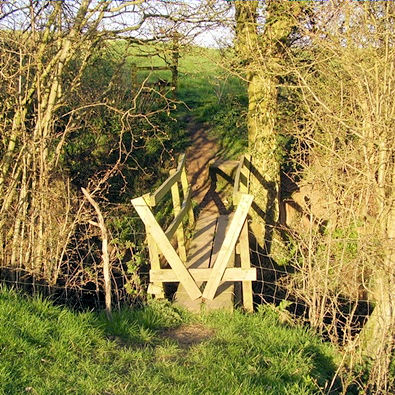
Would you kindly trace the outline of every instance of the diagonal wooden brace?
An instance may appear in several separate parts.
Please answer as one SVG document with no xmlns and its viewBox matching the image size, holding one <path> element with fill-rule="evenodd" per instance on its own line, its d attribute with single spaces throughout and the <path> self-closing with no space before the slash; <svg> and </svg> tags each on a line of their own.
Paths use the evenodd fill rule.
<svg viewBox="0 0 395 395">
<path fill-rule="evenodd" d="M 179 280 L 192 300 L 198 299 L 202 295 L 193 278 L 186 268 L 160 226 L 157 222 L 152 212 L 143 197 L 138 197 L 131 201 L 134 207 L 155 241 L 158 247 L 176 274 Z"/>
<path fill-rule="evenodd" d="M 213 300 L 219 285 L 223 277 L 225 270 L 235 248 L 235 246 L 247 217 L 248 212 L 253 200 L 253 195 L 241 194 L 240 202 L 238 205 L 235 213 L 220 250 L 213 266 L 213 269 L 203 293 L 203 299 Z"/>
</svg>

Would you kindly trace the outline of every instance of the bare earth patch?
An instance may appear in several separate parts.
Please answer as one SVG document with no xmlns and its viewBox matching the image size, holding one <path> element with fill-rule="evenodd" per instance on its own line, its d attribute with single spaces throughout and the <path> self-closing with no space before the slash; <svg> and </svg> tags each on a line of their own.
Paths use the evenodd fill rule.
<svg viewBox="0 0 395 395">
<path fill-rule="evenodd" d="M 193 117 L 189 117 L 187 126 L 191 139 L 191 146 L 187 149 L 186 156 L 186 161 L 187 171 L 192 188 L 192 198 L 198 203 L 198 212 L 204 211 L 206 214 L 210 214 L 214 216 L 228 214 L 228 211 L 224 204 L 224 192 L 216 192 L 216 183 L 212 181 L 209 175 L 209 166 L 210 162 L 218 159 L 219 149 L 217 139 L 209 134 L 210 126 L 195 121 Z"/>
<path fill-rule="evenodd" d="M 175 341 L 178 343 L 181 348 L 188 348 L 194 345 L 197 345 L 210 338 L 214 335 L 214 331 L 203 326 L 199 324 L 190 324 L 188 325 L 182 325 L 179 327 L 166 330 L 161 333 L 161 336 Z"/>
<path fill-rule="evenodd" d="M 188 123 L 188 128 L 191 138 L 191 145 L 187 151 L 187 171 L 193 191 L 192 196 L 200 206 L 205 206 L 205 211 L 210 210 L 214 213 L 218 213 L 218 210 L 210 196 L 210 189 L 209 166 L 210 161 L 216 158 L 218 151 L 218 146 L 215 138 L 209 136 L 209 127 L 197 122 L 191 117 Z"/>
</svg>

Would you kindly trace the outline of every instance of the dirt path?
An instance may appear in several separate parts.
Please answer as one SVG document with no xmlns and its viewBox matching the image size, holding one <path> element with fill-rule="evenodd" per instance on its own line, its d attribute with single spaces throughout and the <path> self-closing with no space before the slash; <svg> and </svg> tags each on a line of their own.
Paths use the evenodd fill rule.
<svg viewBox="0 0 395 395">
<path fill-rule="evenodd" d="M 218 146 L 216 139 L 208 135 L 210 129 L 205 125 L 197 123 L 191 116 L 188 121 L 188 128 L 191 138 L 191 145 L 187 150 L 186 154 L 187 158 L 187 170 L 193 193 L 192 198 L 198 203 L 200 212 L 204 210 L 205 214 L 210 215 L 215 215 L 224 214 L 225 208 L 220 197 L 215 190 L 215 183 L 211 182 L 209 174 L 209 162 L 217 158 Z"/>
<path fill-rule="evenodd" d="M 225 214 L 226 209 L 223 203 L 224 199 L 216 190 L 217 185 L 215 177 L 211 177 L 209 170 L 210 162 L 218 159 L 219 149 L 216 139 L 209 135 L 209 127 L 199 123 L 190 117 L 188 121 L 188 129 L 191 140 L 191 145 L 186 152 L 186 163 L 189 181 L 192 187 L 192 199 L 198 203 L 198 213 L 194 230 L 194 234 L 189 244 L 187 267 L 194 269 L 205 269 L 210 268 L 211 260 L 215 261 L 215 257 L 218 252 L 223 240 L 221 238 L 225 232 L 226 222 L 220 215 Z M 222 289 L 213 300 L 204 301 L 205 310 L 223 309 L 233 310 L 233 288 L 230 286 Z M 202 304 L 202 298 L 192 300 L 184 287 L 180 285 L 175 293 L 174 300 L 176 304 L 193 312 L 201 312 Z M 198 287 L 202 286 L 203 282 L 197 282 Z M 214 240 L 215 235 L 221 235 L 217 238 Z"/>
</svg>

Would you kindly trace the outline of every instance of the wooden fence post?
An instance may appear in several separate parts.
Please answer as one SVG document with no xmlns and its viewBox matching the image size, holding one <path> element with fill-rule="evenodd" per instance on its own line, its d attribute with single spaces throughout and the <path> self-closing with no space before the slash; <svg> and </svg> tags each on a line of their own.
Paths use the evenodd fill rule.
<svg viewBox="0 0 395 395">
<path fill-rule="evenodd" d="M 178 252 L 182 261 L 186 264 L 187 257 L 186 255 L 185 240 L 182 220 L 176 232 L 178 248 Z M 173 203 L 174 219 L 181 212 L 180 198 L 178 182 L 176 182 L 171 186 L 171 191 Z M 177 170 L 175 169 L 170 170 L 170 175 L 173 175 Z"/>
<path fill-rule="evenodd" d="M 250 256 L 248 234 L 248 220 L 246 219 L 241 232 L 240 237 L 240 251 L 241 269 L 250 269 L 251 266 L 250 261 Z M 242 291 L 243 305 L 246 311 L 253 312 L 253 302 L 252 281 L 242 281 Z"/>
<path fill-rule="evenodd" d="M 240 192 L 247 193 L 249 193 L 250 175 L 250 167 L 251 155 L 245 154 L 244 157 L 243 165 L 241 169 L 241 174 L 242 176 L 240 182 Z M 246 166 L 246 162 L 248 162 L 247 164 Z"/>
<path fill-rule="evenodd" d="M 160 254 L 157 245 L 148 228 L 145 226 L 146 231 L 148 248 L 150 261 L 152 269 L 157 270 L 161 270 L 160 258 Z M 149 294 L 155 295 L 156 299 L 164 299 L 165 297 L 164 286 L 162 282 L 153 282 L 155 283 L 150 283 L 148 287 L 147 292 Z M 151 194 L 147 192 L 143 197 L 147 204 L 151 207 L 155 207 L 155 202 Z"/>
<path fill-rule="evenodd" d="M 158 249 L 156 244 L 152 236 L 149 232 L 148 228 L 146 227 L 147 240 L 148 244 L 150 262 L 151 264 L 151 268 L 155 270 L 161 270 L 160 259 Z M 147 293 L 152 294 L 158 299 L 164 299 L 165 296 L 163 284 L 162 282 L 157 282 L 153 283 L 150 283 L 148 287 Z"/>
<path fill-rule="evenodd" d="M 185 165 L 184 166 L 181 175 L 181 182 L 183 191 L 184 199 L 186 199 L 188 192 L 189 188 L 187 176 L 186 172 Z M 192 205 L 191 205 L 189 209 L 188 214 L 189 226 L 192 227 L 194 226 L 195 222 L 193 210 Z"/>
<path fill-rule="evenodd" d="M 172 53 L 170 69 L 172 74 L 172 82 L 171 82 L 173 90 L 173 96 L 176 97 L 177 95 L 178 77 L 178 73 L 179 51 L 179 43 L 180 35 L 177 31 L 173 35 Z"/>
<path fill-rule="evenodd" d="M 253 195 L 242 194 L 240 201 L 226 234 L 220 250 L 214 263 L 212 273 L 207 283 L 203 293 L 203 299 L 213 300 L 228 263 L 234 253 L 236 243 L 239 238 L 242 228 L 247 217 L 248 212 L 253 200 Z"/>
</svg>

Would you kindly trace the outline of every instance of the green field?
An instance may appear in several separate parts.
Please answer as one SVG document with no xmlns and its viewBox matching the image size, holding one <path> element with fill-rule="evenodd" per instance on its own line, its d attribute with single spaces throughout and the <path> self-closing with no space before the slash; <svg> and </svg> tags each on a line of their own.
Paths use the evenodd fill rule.
<svg viewBox="0 0 395 395">
<path fill-rule="evenodd" d="M 115 314 L 112 321 L 108 322 L 104 315 L 91 312 L 77 313 L 43 299 L 27 297 L 3 288 L 0 292 L 0 394 L 9 394 L 167 394 L 315 394 L 328 385 L 335 370 L 335 351 L 304 328 L 287 326 L 279 322 L 276 311 L 269 307 L 261 308 L 255 315 L 246 315 L 237 310 L 234 314 L 223 312 L 191 316 L 164 303 L 153 303 L 138 309 L 125 309 Z"/>
<path fill-rule="evenodd" d="M 247 100 L 246 83 L 230 72 L 229 61 L 226 54 L 216 49 L 203 48 L 195 46 L 186 46 L 181 49 L 180 54 L 178 72 L 178 82 L 177 109 L 173 115 L 181 128 L 186 127 L 183 121 L 186 117 L 191 117 L 197 122 L 209 126 L 211 134 L 217 138 L 219 145 L 221 157 L 231 159 L 238 158 L 247 150 L 247 133 L 246 118 Z M 129 56 L 125 66 L 126 80 L 130 72 L 132 62 L 138 66 L 148 67 L 165 66 L 165 62 L 160 56 L 141 56 L 155 53 L 157 47 L 144 46 L 128 49 Z M 137 79 L 141 84 L 145 81 L 151 83 L 160 79 L 171 81 L 171 72 L 167 70 L 156 70 L 150 71 L 142 70 L 137 73 Z M 163 43 L 158 49 L 162 57 L 167 55 Z M 118 41 L 116 49 L 120 54 L 123 50 L 122 43 Z"/>
</svg>

